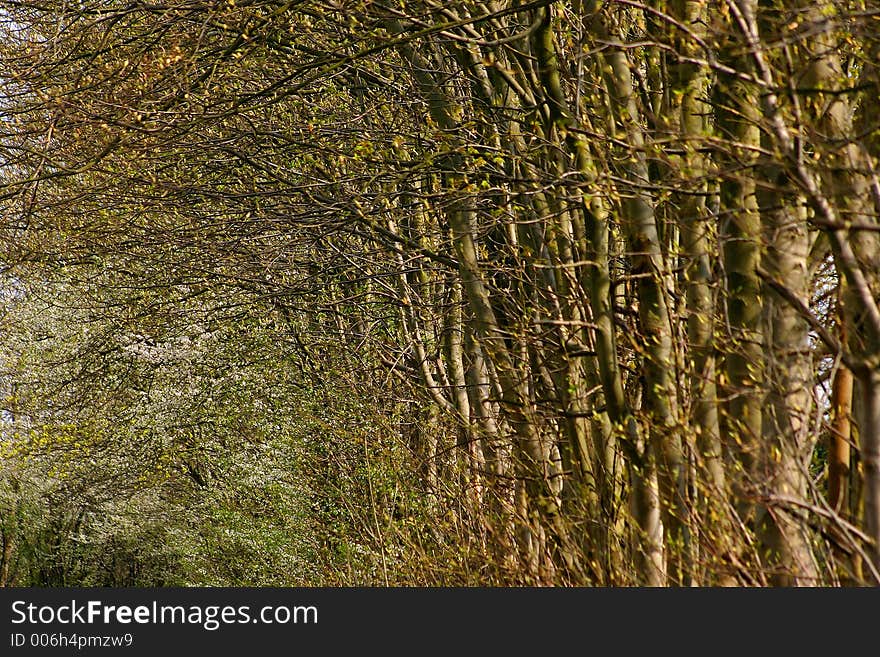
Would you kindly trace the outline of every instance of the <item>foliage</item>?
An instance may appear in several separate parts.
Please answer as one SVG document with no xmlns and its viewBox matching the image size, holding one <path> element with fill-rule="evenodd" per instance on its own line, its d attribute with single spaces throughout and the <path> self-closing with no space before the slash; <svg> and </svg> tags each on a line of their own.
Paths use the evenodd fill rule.
<svg viewBox="0 0 880 657">
<path fill-rule="evenodd" d="M 880 582 L 880 206 L 876 99 L 880 50 L 875 10 L 858 2 L 762 3 L 751 0 L 631 2 L 247 2 L 164 3 L 35 0 L 1 3 L 0 184 L 4 310 L 0 348 L 4 402 L 1 583 L 372 584 L 832 585 Z"/>
</svg>

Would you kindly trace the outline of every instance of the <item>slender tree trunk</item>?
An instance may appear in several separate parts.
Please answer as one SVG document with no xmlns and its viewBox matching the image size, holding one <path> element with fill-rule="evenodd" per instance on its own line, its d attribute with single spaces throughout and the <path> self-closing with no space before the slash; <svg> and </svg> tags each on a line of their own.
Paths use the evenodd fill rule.
<svg viewBox="0 0 880 657">
<path fill-rule="evenodd" d="M 15 549 L 15 535 L 12 529 L 8 527 L 4 529 L 0 529 L 0 534 L 2 534 L 2 554 L 0 554 L 0 588 L 9 586 L 10 582 L 10 571 Z"/>
<path fill-rule="evenodd" d="M 482 485 L 479 474 L 484 464 L 480 442 L 477 439 L 471 423 L 472 415 L 466 375 L 466 368 L 463 345 L 465 328 L 463 320 L 461 287 L 459 281 L 452 281 L 450 306 L 445 318 L 443 330 L 443 345 L 452 388 L 451 397 L 461 423 L 459 439 L 460 452 L 464 457 L 464 469 L 465 483 L 472 512 L 478 513 L 481 505 L 482 497 Z"/>
<path fill-rule="evenodd" d="M 829 442 L 828 502 L 832 509 L 847 518 L 850 502 L 849 497 L 852 432 L 851 423 L 853 387 L 853 374 L 846 366 L 840 363 L 835 373 L 832 385 L 831 410 L 831 422 Z M 842 334 L 843 343 L 846 337 Z"/>
<path fill-rule="evenodd" d="M 848 319 L 848 327 L 858 334 L 858 339 L 849 341 L 863 357 L 866 364 L 865 372 L 860 376 L 864 411 L 862 424 L 859 428 L 861 457 L 864 474 L 864 519 L 866 531 L 873 541 L 871 556 L 875 570 L 880 571 L 880 373 L 880 314 L 876 302 L 880 297 L 880 231 L 876 230 L 880 222 L 880 139 L 877 128 L 878 115 L 875 101 L 880 91 L 880 42 L 877 38 L 868 40 L 860 83 L 867 89 L 855 115 L 855 126 L 857 134 L 866 135 L 860 161 L 864 165 L 861 170 L 871 172 L 864 181 L 867 194 L 872 201 L 866 213 L 855 216 L 863 222 L 873 226 L 874 230 L 856 230 L 852 232 L 853 249 L 875 303 L 872 308 L 869 299 L 856 294 L 848 295 L 848 305 L 853 311 Z"/>
<path fill-rule="evenodd" d="M 723 422 L 723 442 L 729 456 L 731 476 L 738 512 L 747 521 L 752 515 L 754 500 L 755 468 L 762 432 L 762 417 L 764 369 L 761 324 L 763 300 L 761 282 L 758 273 L 762 248 L 761 220 L 755 195 L 755 165 L 760 145 L 760 110 L 756 85 L 735 75 L 719 74 L 714 97 L 716 128 L 724 143 L 716 154 L 722 177 L 720 190 L 721 210 L 721 233 L 726 281 L 726 317 L 727 323 L 724 371 L 727 381 L 723 393 L 728 402 Z M 735 70 L 748 73 L 752 68 L 740 42 L 734 41 L 719 53 L 721 60 Z M 757 0 L 741 0 L 754 8 Z"/>
<path fill-rule="evenodd" d="M 813 377 L 808 338 L 808 326 L 799 309 L 770 289 L 764 291 L 764 329 L 767 345 L 766 351 L 767 401 L 763 415 L 763 427 L 758 474 L 762 495 L 770 501 L 761 507 L 758 522 L 758 533 L 762 551 L 772 572 L 771 581 L 779 585 L 816 585 L 818 574 L 801 508 L 787 503 L 777 503 L 773 499 L 804 501 L 807 493 L 809 460 L 817 440 L 810 427 Z M 767 246 L 763 260 L 763 271 L 807 307 L 809 303 L 809 279 L 807 261 L 810 246 L 805 217 L 798 209 L 802 202 L 771 189 L 760 194 Z M 765 182 L 770 186 L 783 184 L 763 168 Z"/>
<path fill-rule="evenodd" d="M 864 426 L 860 427 L 861 447 L 861 462 L 864 472 L 864 520 L 866 533 L 873 541 L 869 553 L 875 569 L 880 570 L 880 373 L 875 371 L 865 377 L 867 379 L 862 387 L 864 414 Z"/>
<path fill-rule="evenodd" d="M 704 565 L 719 583 L 733 583 L 725 563 L 731 556 L 733 527 L 729 521 L 728 487 L 724 468 L 717 385 L 715 330 L 716 301 L 713 292 L 713 262 L 717 248 L 717 236 L 707 202 L 709 191 L 706 181 L 709 167 L 707 157 L 699 149 L 710 129 L 707 114 L 709 110 L 708 79 L 705 68 L 693 63 L 684 61 L 678 64 L 673 97 L 680 96 L 680 138 L 683 152 L 680 169 L 687 178 L 685 192 L 676 196 L 682 253 L 686 261 L 684 280 L 686 303 L 688 348 L 690 359 L 690 390 L 692 424 L 695 432 L 696 476 L 695 488 L 700 518 L 699 527 L 708 549 L 703 551 L 711 561 Z M 680 0 L 672 4 L 673 16 L 691 29 L 692 36 L 685 36 L 679 29 L 674 32 L 677 51 L 683 56 L 695 58 L 701 56 L 695 38 L 705 38 L 707 32 L 708 4 L 699 0 Z"/>
</svg>

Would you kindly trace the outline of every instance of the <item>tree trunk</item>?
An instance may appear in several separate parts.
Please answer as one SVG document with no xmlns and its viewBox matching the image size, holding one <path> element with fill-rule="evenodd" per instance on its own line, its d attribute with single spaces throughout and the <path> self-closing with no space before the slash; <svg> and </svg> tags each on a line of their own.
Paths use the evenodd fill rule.
<svg viewBox="0 0 880 657">
<path fill-rule="evenodd" d="M 678 64 L 673 98 L 680 96 L 679 142 L 684 152 L 679 166 L 687 189 L 676 197 L 682 251 L 686 264 L 684 279 L 690 379 L 691 419 L 695 434 L 696 476 L 695 488 L 700 519 L 699 529 L 708 548 L 705 552 L 710 561 L 704 565 L 720 583 L 733 583 L 725 563 L 730 557 L 733 527 L 729 521 L 728 490 L 723 459 L 717 385 L 715 330 L 716 301 L 713 292 L 713 263 L 717 246 L 717 235 L 707 202 L 709 190 L 706 180 L 709 168 L 707 158 L 697 147 L 709 132 L 708 111 L 708 78 L 704 67 L 685 61 Z M 680 0 L 672 4 L 673 17 L 689 27 L 694 37 L 705 38 L 709 5 L 698 0 Z M 698 43 L 678 30 L 674 30 L 676 49 L 683 56 L 694 58 L 700 56 Z"/>
<path fill-rule="evenodd" d="M 755 468 L 762 433 L 762 416 L 764 371 L 761 320 L 763 301 L 760 279 L 757 272 L 760 263 L 762 247 L 761 220 L 755 195 L 755 165 L 760 143 L 758 94 L 754 84 L 737 76 L 720 73 L 716 85 L 714 103 L 717 132 L 724 143 L 716 154 L 720 169 L 721 234 L 726 282 L 726 336 L 724 373 L 727 380 L 723 390 L 727 402 L 723 425 L 723 440 L 731 467 L 731 480 L 739 514 L 746 522 L 753 517 Z M 742 42 L 733 41 L 727 44 L 720 54 L 721 61 L 737 70 L 748 74 L 752 65 L 742 53 Z M 742 0 L 752 7 L 758 6 L 756 0 Z"/>
</svg>

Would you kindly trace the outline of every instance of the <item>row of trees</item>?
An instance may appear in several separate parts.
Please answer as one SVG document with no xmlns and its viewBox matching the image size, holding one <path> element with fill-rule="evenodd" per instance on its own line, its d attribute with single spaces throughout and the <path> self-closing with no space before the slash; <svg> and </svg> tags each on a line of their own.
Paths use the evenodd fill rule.
<svg viewBox="0 0 880 657">
<path fill-rule="evenodd" d="M 40 483 L 58 493 L 52 507 L 75 515 L 141 513 L 155 521 L 153 545 L 170 544 L 140 581 L 239 582 L 245 577 L 231 564 L 288 554 L 289 581 L 691 585 L 880 583 L 880 131 L 877 114 L 880 8 L 861 2 L 780 3 L 737 0 L 578 2 L 171 1 L 2 2 L 2 111 L 5 425 L 4 576 L 14 561 L 40 570 L 39 550 L 25 551 L 20 510 Z M 211 553 L 199 567 L 185 561 L 193 536 L 218 523 L 210 514 L 226 514 L 230 536 L 248 535 L 249 548 Z M 123 521 L 84 526 L 55 528 L 50 539 L 131 536 Z M 227 516 L 250 502 L 262 524 Z M 268 565 L 263 582 L 284 579 Z"/>
</svg>

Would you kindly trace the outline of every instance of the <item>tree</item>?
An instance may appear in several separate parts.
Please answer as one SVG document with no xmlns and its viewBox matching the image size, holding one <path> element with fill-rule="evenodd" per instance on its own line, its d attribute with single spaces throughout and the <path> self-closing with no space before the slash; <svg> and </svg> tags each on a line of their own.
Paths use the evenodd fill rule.
<svg viewBox="0 0 880 657">
<path fill-rule="evenodd" d="M 313 513 L 335 529 L 334 543 L 373 552 L 376 580 L 450 581 L 436 562 L 412 570 L 413 555 L 458 550 L 463 570 L 476 553 L 489 562 L 476 581 L 553 584 L 816 584 L 880 582 L 880 317 L 878 127 L 869 102 L 877 93 L 877 31 L 873 13 L 849 2 L 808 5 L 729 0 L 638 4 L 619 2 L 275 2 L 144 5 L 104 1 L 73 6 L 44 0 L 3 5 L 5 260 L 12 303 L 59 305 L 93 318 L 100 332 L 52 334 L 49 351 L 37 357 L 85 415 L 111 406 L 132 422 L 152 412 L 136 394 L 152 376 L 131 363 L 132 350 L 221 337 L 249 348 L 265 391 L 248 383 L 207 416 L 208 471 L 242 444 L 220 420 L 235 406 L 273 398 L 272 422 L 292 449 L 319 464 Z M 305 390 L 348 429 L 316 446 L 307 434 L 322 424 L 291 410 Z M 29 349 L 13 346 L 40 326 L 37 314 L 8 330 L 7 386 L 21 390 L 27 373 L 11 364 Z M 53 393 L 31 395 L 27 423 L 63 424 L 71 411 L 50 401 Z M 192 396 L 208 395 L 223 368 L 240 366 L 234 347 L 206 361 Z M 163 389 L 192 374 L 190 361 L 170 359 Z M 353 418 L 372 423 L 386 444 L 370 446 Z M 261 471 L 258 462 L 233 462 L 234 480 Z M 10 406 L 10 437 L 26 420 Z M 255 431 L 257 445 L 273 445 L 273 431 Z M 394 475 L 404 462 L 422 479 Z M 827 301 L 840 289 L 839 319 Z M 196 503 L 221 504 L 210 490 Z M 334 457 L 360 462 L 352 472 Z M 822 390 L 834 370 L 833 395 Z"/>
</svg>

